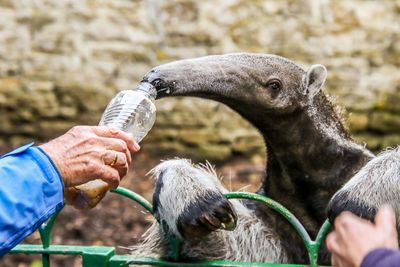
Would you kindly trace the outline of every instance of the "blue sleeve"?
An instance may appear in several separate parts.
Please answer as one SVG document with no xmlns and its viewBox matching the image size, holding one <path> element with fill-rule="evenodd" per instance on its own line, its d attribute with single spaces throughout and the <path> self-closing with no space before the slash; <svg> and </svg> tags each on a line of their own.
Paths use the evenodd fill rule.
<svg viewBox="0 0 400 267">
<path fill-rule="evenodd" d="M 19 148 L 7 154 L 0 158 L 0 257 L 19 243 L 34 231 L 53 214 L 61 209 L 63 205 L 63 183 L 60 174 L 51 159 L 39 148 L 30 144 Z"/>
<path fill-rule="evenodd" d="M 400 251 L 386 249 L 380 248 L 382 249 L 377 249 L 370 252 L 365 256 L 360 266 L 361 267 L 396 267 L 400 266 Z"/>
</svg>

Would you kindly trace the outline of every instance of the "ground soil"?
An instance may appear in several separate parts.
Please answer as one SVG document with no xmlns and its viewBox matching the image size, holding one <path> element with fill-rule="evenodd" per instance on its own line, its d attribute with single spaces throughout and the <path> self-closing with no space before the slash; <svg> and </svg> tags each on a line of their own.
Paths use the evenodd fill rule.
<svg viewBox="0 0 400 267">
<path fill-rule="evenodd" d="M 116 194 L 109 193 L 97 207 L 88 211 L 79 211 L 67 206 L 63 209 L 58 218 L 52 234 L 52 243 L 67 245 L 103 245 L 116 247 L 117 253 L 124 254 L 129 252 L 124 248 L 138 243 L 143 233 L 153 219 L 152 215 L 147 213 L 137 204 Z M 256 163 L 244 158 L 235 158 L 216 165 L 217 171 L 223 178 L 223 183 L 232 190 L 242 190 L 252 192 L 256 192 L 264 173 L 264 166 L 261 159 Z M 154 181 L 145 174 L 162 159 L 169 158 L 165 155 L 150 155 L 145 152 L 136 153 L 134 163 L 127 177 L 123 180 L 121 185 L 143 195 L 147 200 L 151 201 Z M 39 267 L 40 257 L 35 257 L 23 255 L 6 255 L 0 262 L 0 267 Z M 82 265 L 80 257 L 56 256 L 51 256 L 52 267 L 77 267 Z M 39 235 L 36 231 L 22 243 L 40 243 Z"/>
</svg>

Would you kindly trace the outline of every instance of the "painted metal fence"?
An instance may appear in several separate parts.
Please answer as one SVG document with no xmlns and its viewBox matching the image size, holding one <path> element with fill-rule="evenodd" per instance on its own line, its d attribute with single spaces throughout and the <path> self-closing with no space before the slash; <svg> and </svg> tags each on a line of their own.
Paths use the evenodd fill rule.
<svg viewBox="0 0 400 267">
<path fill-rule="evenodd" d="M 282 264 L 244 262 L 218 261 L 206 261 L 184 262 L 179 262 L 180 246 L 180 241 L 173 238 L 170 239 L 171 248 L 173 248 L 172 259 L 166 260 L 167 259 L 144 257 L 137 257 L 130 255 L 117 255 L 114 247 L 106 246 L 75 246 L 51 245 L 51 232 L 58 214 L 51 217 L 48 221 L 40 227 L 39 231 L 42 244 L 38 245 L 22 244 L 15 247 L 10 253 L 13 254 L 42 254 L 42 267 L 50 267 L 50 259 L 51 255 L 67 255 L 82 256 L 82 267 L 123 267 L 131 265 L 172 266 L 181 266 L 185 267 L 194 266 L 243 266 L 276 267 L 296 267 L 317 266 L 318 252 L 330 228 L 328 220 L 323 224 L 315 240 L 312 240 L 303 226 L 293 214 L 279 203 L 267 197 L 255 193 L 239 192 L 231 192 L 224 195 L 230 199 L 247 199 L 259 202 L 274 210 L 284 217 L 293 227 L 301 237 L 307 250 L 310 265 Z M 138 203 L 148 211 L 153 214 L 153 208 L 151 204 L 141 196 L 123 187 L 119 187 L 112 192 L 128 198 Z"/>
</svg>

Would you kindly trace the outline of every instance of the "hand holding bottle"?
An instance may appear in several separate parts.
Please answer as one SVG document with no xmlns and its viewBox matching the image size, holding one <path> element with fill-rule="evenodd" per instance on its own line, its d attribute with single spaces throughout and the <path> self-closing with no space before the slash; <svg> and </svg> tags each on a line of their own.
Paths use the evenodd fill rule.
<svg viewBox="0 0 400 267">
<path fill-rule="evenodd" d="M 154 124 L 156 116 L 156 108 L 154 102 L 157 93 L 155 88 L 150 83 L 142 82 L 133 90 L 127 90 L 119 92 L 110 102 L 105 110 L 101 119 L 99 125 L 119 129 L 127 133 L 132 134 L 134 140 L 138 143 L 144 138 Z M 74 187 L 66 193 L 72 201 L 72 204 L 79 209 L 87 209 L 95 207 L 105 195 L 107 191 L 111 188 L 109 184 L 100 179 L 96 179 L 81 185 Z"/>
<path fill-rule="evenodd" d="M 122 177 L 126 175 L 131 159 L 130 152 L 135 152 L 139 150 L 137 143 L 127 134 L 115 128 L 95 126 L 76 126 L 63 135 L 51 141 L 40 146 L 50 157 L 56 165 L 63 179 L 66 191 L 65 195 L 67 203 L 71 201 L 69 192 L 73 187 L 95 179 L 101 179 L 111 188 L 117 187 Z"/>
</svg>

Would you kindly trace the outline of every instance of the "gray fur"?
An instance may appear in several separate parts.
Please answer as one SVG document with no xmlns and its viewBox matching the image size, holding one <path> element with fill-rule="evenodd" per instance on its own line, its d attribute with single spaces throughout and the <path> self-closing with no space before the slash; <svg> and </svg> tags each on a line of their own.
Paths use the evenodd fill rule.
<svg viewBox="0 0 400 267">
<path fill-rule="evenodd" d="M 174 160 L 165 161 L 152 170 L 153 177 L 157 179 L 162 172 L 164 185 L 159 195 L 159 200 L 162 205 L 162 207 L 159 212 L 160 217 L 168 224 L 170 231 L 177 236 L 181 238 L 180 234 L 176 228 L 176 221 L 179 215 L 183 213 L 187 208 L 187 204 L 197 201 L 213 191 L 220 192 L 223 188 L 214 174 L 210 172 L 205 172 L 204 168 L 192 166 L 189 160 L 181 159 Z"/>
<path fill-rule="evenodd" d="M 238 224 L 235 230 L 231 231 L 218 230 L 199 240 L 191 240 L 185 241 L 181 255 L 185 258 L 210 259 L 208 260 L 223 259 L 238 261 L 267 262 L 287 262 L 287 257 L 278 240 L 267 223 L 259 218 L 239 200 L 232 200 L 231 202 L 238 216 Z M 184 212 L 191 212 L 185 209 L 192 203 L 196 202 L 207 195 L 214 192 L 223 193 L 228 192 L 222 185 L 216 174 L 215 170 L 209 165 L 192 165 L 189 160 L 177 159 L 163 162 L 152 170 L 153 177 L 157 180 L 162 173 L 163 184 L 159 197 L 162 204 L 162 210 L 159 218 L 167 223 L 173 234 L 181 236 L 176 227 L 179 215 Z M 133 255 L 157 256 L 166 255 L 168 250 L 165 232 L 156 221 L 145 234 L 144 241 L 138 246 L 133 248 Z"/>
<path fill-rule="evenodd" d="M 327 76 L 327 72 L 326 67 L 320 64 L 318 64 L 310 67 L 310 68 L 304 76 L 303 79 L 303 85 L 305 89 L 304 92 L 305 95 L 308 95 L 309 99 L 313 99 L 316 94 L 318 94 L 326 80 Z"/>
<path fill-rule="evenodd" d="M 400 148 L 398 147 L 383 152 L 369 162 L 334 195 L 328 206 L 328 213 L 335 212 L 330 216 L 332 220 L 338 213 L 345 210 L 349 210 L 371 219 L 375 213 L 376 209 L 384 204 L 388 204 L 395 209 L 397 216 L 397 222 L 400 223 Z"/>
<path fill-rule="evenodd" d="M 326 218 L 325 209 L 333 194 L 374 156 L 371 152 L 354 142 L 343 126 L 340 118 L 322 90 L 327 73 L 323 65 L 314 65 L 306 72 L 293 62 L 280 56 L 246 53 L 236 54 L 218 55 L 173 62 L 156 67 L 144 76 L 143 80 L 152 83 L 157 89 L 157 98 L 176 96 L 194 96 L 218 101 L 225 104 L 240 114 L 260 131 L 265 141 L 267 149 L 267 159 L 266 174 L 258 194 L 266 195 L 286 206 L 303 224 L 313 238 Z M 203 246 L 193 246 L 189 248 L 208 258 L 230 259 L 230 253 L 239 254 L 239 258 L 247 259 L 258 256 L 264 260 L 276 262 L 287 262 L 302 263 L 307 262 L 306 252 L 298 235 L 284 219 L 262 206 L 246 202 L 242 204 L 250 214 L 249 225 L 260 223 L 262 231 L 249 233 L 242 229 L 234 240 L 244 240 L 245 246 L 221 248 L 227 237 L 236 232 L 212 231 L 201 240 Z M 178 229 L 172 225 L 177 215 L 172 211 L 165 211 L 165 216 L 174 232 Z M 260 254 L 250 256 L 247 251 L 249 243 L 247 238 L 257 236 L 254 246 L 249 246 Z M 181 210 L 194 203 L 187 203 L 188 198 L 182 197 L 179 206 L 169 208 Z M 204 188 L 192 193 L 200 203 L 204 200 L 198 196 L 204 195 Z M 329 257 L 325 252 L 319 263 L 329 263 Z M 242 227 L 241 221 L 242 213 L 236 210 L 238 217 L 238 230 Z M 211 242 L 206 241 L 217 234 L 222 236 Z M 211 246 L 216 254 L 208 255 Z M 174 187 L 184 185 L 173 181 Z M 265 245 L 265 250 L 261 253 L 258 249 Z M 196 179 L 185 179 L 196 184 Z M 235 204 L 233 209 L 237 210 L 239 206 Z M 217 247 L 213 247 L 213 242 L 218 243 Z M 214 186 L 223 192 L 219 185 Z M 184 188 L 176 192 L 185 192 Z M 257 235 L 266 237 L 260 239 Z"/>
</svg>

